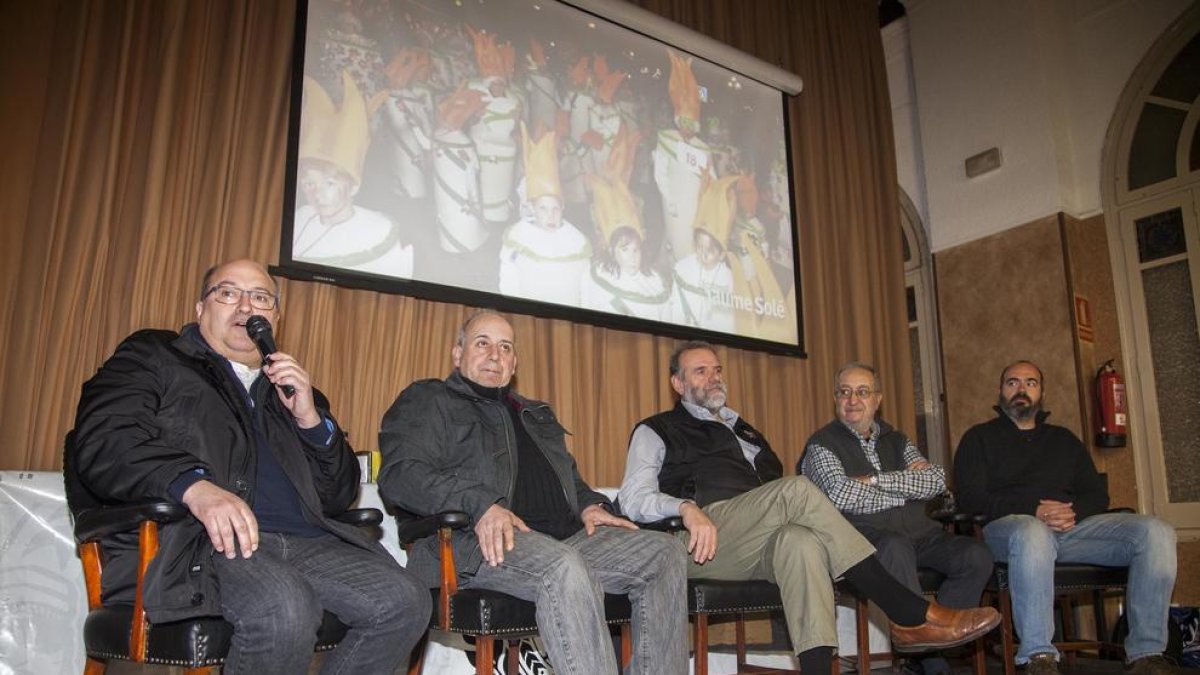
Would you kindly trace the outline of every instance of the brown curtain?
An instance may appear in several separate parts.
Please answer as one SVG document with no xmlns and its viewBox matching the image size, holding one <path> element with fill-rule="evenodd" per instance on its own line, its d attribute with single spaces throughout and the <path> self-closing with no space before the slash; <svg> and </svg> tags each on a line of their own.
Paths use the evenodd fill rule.
<svg viewBox="0 0 1200 675">
<path fill-rule="evenodd" d="M 3 280 L 0 310 L 0 403 L 7 441 L 0 450 L 0 469 L 54 470 L 61 466 L 61 439 L 71 425 L 80 387 L 126 334 L 143 327 L 177 328 L 192 318 L 201 274 L 214 262 L 242 256 L 276 262 L 283 189 L 294 5 L 288 0 L 47 0 L 0 4 L 0 146 L 7 151 L 0 189 L 0 273 Z M 733 405 L 768 436 L 790 468 L 806 437 L 832 416 L 831 377 L 838 364 L 851 359 L 871 360 L 883 369 L 887 415 L 911 433 L 914 417 L 890 109 L 874 1 L 642 0 L 642 6 L 804 76 L 806 90 L 790 103 L 790 112 L 808 360 L 722 348 Z M 380 418 L 400 390 L 414 379 L 446 375 L 453 332 L 470 308 L 305 282 L 285 281 L 280 343 L 309 369 L 358 449 L 374 449 Z M 516 315 L 521 391 L 552 402 L 567 428 L 582 471 L 595 485 L 619 484 L 628 434 L 636 421 L 673 403 L 665 366 L 674 340 Z"/>
</svg>

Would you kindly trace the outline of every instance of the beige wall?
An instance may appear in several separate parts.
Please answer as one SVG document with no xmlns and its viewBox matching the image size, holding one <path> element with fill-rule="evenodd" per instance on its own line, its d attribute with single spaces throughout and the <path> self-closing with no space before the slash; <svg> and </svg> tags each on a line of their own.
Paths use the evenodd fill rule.
<svg viewBox="0 0 1200 675">
<path fill-rule="evenodd" d="M 1064 250 L 1057 216 L 1051 216 L 935 254 L 948 425 L 951 447 L 955 447 L 967 428 L 992 417 L 1002 368 L 1015 360 L 1030 359 L 1044 370 L 1046 401 L 1055 423 L 1081 433 L 1080 409 L 1075 391 L 1076 371 Z"/>
</svg>

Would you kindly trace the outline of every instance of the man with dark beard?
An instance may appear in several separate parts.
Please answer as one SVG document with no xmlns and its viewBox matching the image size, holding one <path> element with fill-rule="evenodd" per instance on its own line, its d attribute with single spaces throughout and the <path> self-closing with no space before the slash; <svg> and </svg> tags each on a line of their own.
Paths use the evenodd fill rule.
<svg viewBox="0 0 1200 675">
<path fill-rule="evenodd" d="M 841 514 L 817 486 L 802 476 L 782 477 L 782 464 L 764 437 L 725 404 L 728 395 L 721 364 L 712 345 L 694 340 L 678 347 L 669 358 L 670 381 L 680 400 L 674 408 L 639 422 L 631 435 L 626 471 L 618 499 L 625 513 L 635 520 L 648 521 L 677 516 L 682 518 L 689 555 L 689 578 L 738 580 L 765 579 L 779 584 L 793 649 L 804 673 L 829 673 L 837 640 L 832 578 L 843 577 L 882 609 L 892 622 L 891 639 L 896 650 L 918 651 L 961 644 L 987 632 L 999 622 L 998 614 L 991 608 L 953 609 L 923 599 L 889 574 L 874 555 L 875 549 Z"/>
<path fill-rule="evenodd" d="M 1126 673 L 1151 674 L 1184 672 L 1164 660 L 1168 607 L 1176 575 L 1176 535 L 1170 525 L 1150 516 L 1104 512 L 1110 502 L 1106 487 L 1084 445 L 1069 429 L 1045 423 L 1041 369 L 1029 361 L 1017 361 L 1003 370 L 996 419 L 974 426 L 965 433 L 955 455 L 956 488 L 962 510 L 986 514 L 993 519 L 984 529 L 984 537 L 996 560 L 1008 563 L 1015 627 L 1021 639 L 1015 662 L 1029 674 L 1056 675 L 1058 652 L 1051 643 L 1053 632 L 1053 577 L 1055 561 L 1130 567 L 1126 603 L 1130 632 L 1125 642 Z"/>
</svg>

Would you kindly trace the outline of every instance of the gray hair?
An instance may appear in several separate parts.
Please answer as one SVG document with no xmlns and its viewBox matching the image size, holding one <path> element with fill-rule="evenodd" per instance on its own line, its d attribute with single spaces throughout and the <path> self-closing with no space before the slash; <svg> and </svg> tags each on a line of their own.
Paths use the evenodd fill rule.
<svg viewBox="0 0 1200 675">
<path fill-rule="evenodd" d="M 837 384 L 840 380 L 843 374 L 851 370 L 864 370 L 871 374 L 874 383 L 873 388 L 877 391 L 882 390 L 882 382 L 877 370 L 874 366 L 868 363 L 859 361 L 851 361 L 839 368 L 834 377 L 834 389 L 837 390 Z"/>
<path fill-rule="evenodd" d="M 669 362 L 669 373 L 672 377 L 680 375 L 680 356 L 685 352 L 697 349 L 706 349 L 716 355 L 716 349 L 711 343 L 701 340 L 692 340 L 682 344 L 675 348 L 670 357 Z"/>
</svg>

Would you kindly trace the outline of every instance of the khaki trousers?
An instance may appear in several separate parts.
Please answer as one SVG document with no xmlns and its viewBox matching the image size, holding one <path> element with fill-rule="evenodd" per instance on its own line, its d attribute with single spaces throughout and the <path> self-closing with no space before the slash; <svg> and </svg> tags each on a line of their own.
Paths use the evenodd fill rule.
<svg viewBox="0 0 1200 675">
<path fill-rule="evenodd" d="M 743 580 L 758 579 L 771 581 L 780 587 L 793 648 L 797 654 L 819 646 L 838 647 L 834 602 L 833 581 L 851 567 L 873 554 L 875 549 L 838 511 L 822 492 L 805 477 L 790 475 L 735 497 L 702 508 L 718 529 L 718 548 L 714 559 L 700 566 L 689 558 L 688 577 L 698 579 Z"/>
</svg>

